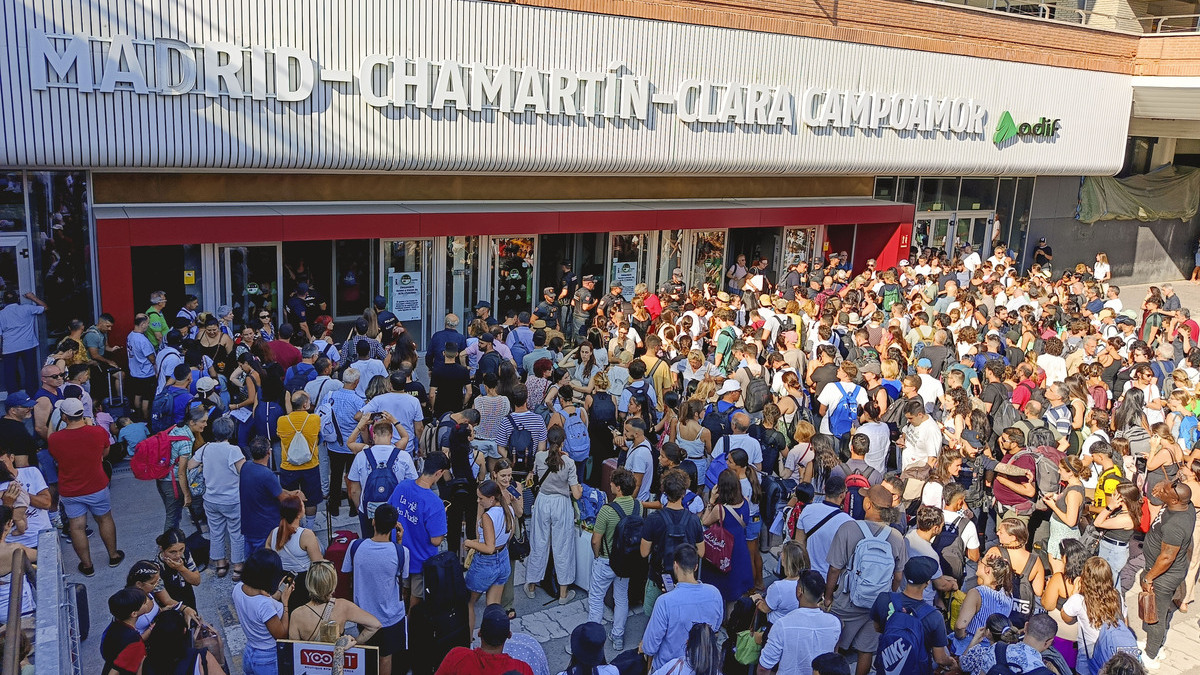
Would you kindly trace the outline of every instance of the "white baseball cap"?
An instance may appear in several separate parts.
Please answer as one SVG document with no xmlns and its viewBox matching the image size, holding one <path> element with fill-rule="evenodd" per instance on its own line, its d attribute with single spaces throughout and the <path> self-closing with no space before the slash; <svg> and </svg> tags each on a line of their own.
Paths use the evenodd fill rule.
<svg viewBox="0 0 1200 675">
<path fill-rule="evenodd" d="M 741 388 L 737 381 L 732 379 L 726 379 L 718 391 L 717 396 L 722 396 L 729 393 L 740 392 Z"/>
</svg>

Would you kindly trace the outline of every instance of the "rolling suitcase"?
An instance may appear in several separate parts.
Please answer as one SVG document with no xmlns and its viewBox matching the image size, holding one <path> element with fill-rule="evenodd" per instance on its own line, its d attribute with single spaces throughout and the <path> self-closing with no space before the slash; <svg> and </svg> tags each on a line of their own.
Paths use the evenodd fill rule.
<svg viewBox="0 0 1200 675">
<path fill-rule="evenodd" d="M 334 597 L 352 600 L 352 575 L 341 572 L 343 562 L 353 541 L 359 538 L 357 534 L 348 530 L 339 530 L 331 535 L 325 554 L 325 558 L 334 564 L 338 574 L 338 580 L 334 593 Z"/>
<path fill-rule="evenodd" d="M 599 489 L 604 490 L 608 497 L 609 502 L 613 501 L 616 497 L 610 492 L 611 486 L 611 477 L 616 468 L 619 466 L 617 458 L 608 458 L 602 462 L 600 473 Z"/>
</svg>

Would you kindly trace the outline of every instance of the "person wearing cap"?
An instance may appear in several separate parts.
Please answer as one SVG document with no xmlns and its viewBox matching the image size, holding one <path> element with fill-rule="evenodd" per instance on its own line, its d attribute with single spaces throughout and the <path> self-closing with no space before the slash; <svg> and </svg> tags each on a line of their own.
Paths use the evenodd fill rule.
<svg viewBox="0 0 1200 675">
<path fill-rule="evenodd" d="M 7 396 L 5 400 L 5 413 L 0 419 L 0 449 L 8 451 L 19 457 L 25 457 L 29 464 L 33 462 L 32 458 L 36 456 L 38 451 L 37 439 L 29 432 L 26 421 L 30 418 L 35 404 L 33 399 L 21 391 L 15 391 Z M 54 365 L 46 368 L 55 368 Z"/>
<path fill-rule="evenodd" d="M 108 476 L 104 470 L 103 463 L 109 447 L 109 433 L 85 418 L 83 402 L 77 399 L 64 399 L 57 404 L 66 422 L 66 427 L 51 434 L 48 441 L 48 452 L 58 465 L 58 485 L 61 504 L 69 521 L 69 531 L 73 547 L 80 561 L 78 571 L 89 578 L 95 574 L 87 535 L 85 531 L 86 517 L 90 513 L 95 521 L 108 555 L 110 567 L 118 567 L 126 555 L 117 548 L 115 522 L 112 515 Z"/>
<path fill-rule="evenodd" d="M 498 324 L 497 320 L 492 314 L 493 309 L 491 303 L 486 300 L 479 300 L 474 306 L 475 318 L 482 320 L 490 327 Z"/>
<path fill-rule="evenodd" d="M 309 289 L 308 282 L 300 281 L 284 304 L 287 322 L 292 324 L 309 337 L 307 296 Z"/>
<path fill-rule="evenodd" d="M 488 605 L 483 612 L 479 632 L 480 646 L 474 649 L 458 646 L 450 650 L 436 671 L 436 675 L 505 675 L 514 672 L 524 675 L 534 675 L 530 665 L 503 652 L 505 643 L 512 636 L 509 617 L 499 603 Z M 587 652 L 586 658 L 594 658 L 595 651 L 589 642 L 579 639 L 580 652 Z M 572 645 L 576 643 L 575 633 L 579 633 L 585 622 L 572 635 Z M 603 640 L 601 642 L 600 655 L 603 659 Z M 595 636 L 594 629 L 583 629 Z"/>
<path fill-rule="evenodd" d="M 626 301 L 623 295 L 624 287 L 620 282 L 614 280 L 609 283 L 609 292 L 600 299 L 597 306 L 597 316 L 609 319 L 614 319 L 614 313 L 621 310 L 621 305 Z"/>
<path fill-rule="evenodd" d="M 694 625 L 702 623 L 706 624 L 714 631 L 720 630 L 724 615 L 724 605 L 720 591 L 716 587 L 698 580 L 701 555 L 696 545 L 686 543 L 677 545 L 673 553 L 672 573 L 675 588 L 658 598 L 645 629 L 639 650 L 643 654 L 652 657 L 650 671 L 655 672 L 673 660 L 685 656 L 689 635 Z"/>
<path fill-rule="evenodd" d="M 836 534 L 842 525 L 853 520 L 841 507 L 847 489 L 844 476 L 837 473 L 831 473 L 824 483 L 824 501 L 816 501 L 804 507 L 796 523 L 795 539 L 806 547 L 808 554 L 811 568 L 824 576 L 828 575 L 829 568 L 828 559 L 829 549 Z"/>
<path fill-rule="evenodd" d="M 901 587 L 903 570 L 908 559 L 907 549 L 902 535 L 889 525 L 900 515 L 893 505 L 893 493 L 882 484 L 860 489 L 859 493 L 863 498 L 864 520 L 847 522 L 839 526 L 832 540 L 828 556 L 829 570 L 826 583 L 825 602 L 830 611 L 842 620 L 843 628 L 838 644 L 839 651 L 858 651 L 858 674 L 868 673 L 878 646 L 879 632 L 872 621 L 872 608 L 857 606 L 851 602 L 848 585 L 843 577 L 851 565 L 855 547 L 865 536 L 880 537 L 886 536 L 894 561 L 891 585 L 893 591 Z M 936 618 L 941 622 L 941 617 L 935 613 Z"/>
<path fill-rule="evenodd" d="M 875 630 L 881 633 L 890 618 L 900 612 L 915 616 L 924 629 L 923 641 L 926 653 L 916 654 L 904 649 L 884 649 L 879 656 L 882 672 L 909 672 L 908 666 L 913 660 L 919 665 L 912 672 L 934 672 L 930 657 L 940 667 L 949 668 L 957 665 L 957 660 L 947 651 L 948 637 L 944 620 L 941 614 L 923 600 L 923 595 L 930 582 L 941 573 L 936 559 L 923 556 L 909 558 L 902 567 L 905 584 L 903 591 L 880 594 L 870 612 Z M 860 654 L 859 673 L 864 673 Z"/>
<path fill-rule="evenodd" d="M 533 314 L 543 324 L 542 328 L 549 326 L 557 328 L 559 316 L 559 307 L 557 303 L 557 292 L 555 288 L 548 286 L 543 289 L 542 298 L 535 307 Z"/>
<path fill-rule="evenodd" d="M 800 605 L 773 623 L 761 653 L 757 671 L 758 675 L 769 675 L 773 671 L 779 675 L 811 675 L 813 659 L 822 654 L 835 651 L 841 630 L 841 622 L 834 616 L 823 609 L 822 602 L 825 589 L 825 577 L 815 570 L 805 570 L 800 573 L 796 586 L 796 596 Z"/>
<path fill-rule="evenodd" d="M 593 296 L 597 278 L 591 274 L 583 276 L 580 287 L 573 294 L 570 306 L 571 314 L 570 332 L 566 334 L 569 339 L 583 339 L 586 335 L 587 329 L 591 324 L 600 299 Z"/>
<path fill-rule="evenodd" d="M 7 290 L 4 294 L 5 306 L 0 311 L 0 338 L 2 338 L 3 358 L 6 391 L 15 392 L 22 386 L 27 395 L 32 396 L 39 386 L 37 354 L 38 341 L 36 316 L 44 313 L 47 307 L 46 303 L 30 292 L 23 295 L 33 304 L 22 304 L 15 290 Z"/>
<path fill-rule="evenodd" d="M 668 281 L 664 283 L 659 292 L 660 299 L 665 301 L 667 306 L 677 310 L 682 307 L 687 291 L 687 286 L 685 282 L 682 268 L 677 267 L 673 269 L 671 277 Z"/>
<path fill-rule="evenodd" d="M 572 270 L 572 261 L 564 260 L 560 262 L 561 269 L 560 280 L 554 301 L 558 308 L 557 323 L 560 330 L 566 331 L 570 329 L 573 319 L 572 300 L 580 284 L 579 276 Z"/>
<path fill-rule="evenodd" d="M 929 358 L 921 357 L 916 364 L 917 376 L 921 382 L 917 393 L 928 408 L 937 404 L 946 393 L 941 381 L 933 376 L 933 364 Z"/>
<path fill-rule="evenodd" d="M 341 572 L 354 574 L 353 602 L 379 621 L 381 627 L 364 643 L 379 649 L 379 674 L 390 675 L 393 671 L 404 674 L 409 670 L 407 613 L 401 584 L 410 578 L 408 539 L 410 535 L 395 506 L 381 503 L 374 512 L 370 537 L 357 541 L 343 559 Z"/>
<path fill-rule="evenodd" d="M 341 349 L 340 356 L 337 360 L 339 365 L 345 367 L 352 363 L 358 354 L 357 345 L 362 342 L 368 345 L 367 358 L 378 360 L 385 366 L 390 363 L 391 356 L 379 341 L 366 335 L 369 325 L 366 317 L 358 317 L 351 335 L 344 341 Z"/>
<path fill-rule="evenodd" d="M 1045 237 L 1041 237 L 1038 241 L 1033 251 L 1033 264 L 1041 267 L 1044 269 L 1049 269 L 1053 258 L 1053 253 L 1052 248 L 1048 245 Z"/>
<path fill-rule="evenodd" d="M 619 670 L 614 666 L 608 665 L 605 653 L 606 632 L 602 624 L 597 621 L 588 621 L 579 625 L 572 631 L 567 651 L 572 657 L 566 669 L 560 675 L 590 674 L 595 675 L 619 675 Z"/>
<path fill-rule="evenodd" d="M 319 354 L 318 348 L 314 343 L 308 342 L 300 351 L 300 361 L 286 370 L 284 379 L 285 387 L 290 393 L 303 389 L 307 384 L 316 379 L 318 375 L 314 363 Z"/>
<path fill-rule="evenodd" d="M 182 304 L 176 315 L 176 320 L 182 320 L 186 321 L 186 330 L 180 325 L 180 329 L 188 337 L 192 339 L 196 338 L 198 330 L 198 313 L 199 301 L 198 297 L 192 294 L 186 294 Z"/>
</svg>

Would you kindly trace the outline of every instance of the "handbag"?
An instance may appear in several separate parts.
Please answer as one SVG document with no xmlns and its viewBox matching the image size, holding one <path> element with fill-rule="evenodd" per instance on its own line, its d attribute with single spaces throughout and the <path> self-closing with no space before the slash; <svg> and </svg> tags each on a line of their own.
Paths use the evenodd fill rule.
<svg viewBox="0 0 1200 675">
<path fill-rule="evenodd" d="M 200 623 L 193 632 L 193 647 L 198 650 L 205 650 L 214 656 L 218 663 L 225 672 L 229 672 L 222 639 L 216 630 L 207 623 Z"/>
<path fill-rule="evenodd" d="M 1148 625 L 1155 625 L 1158 621 L 1158 615 L 1155 594 L 1151 591 L 1140 591 L 1138 595 L 1138 615 L 1141 620 Z"/>
<path fill-rule="evenodd" d="M 193 498 L 198 498 L 203 496 L 206 491 L 206 485 L 203 473 L 203 464 L 201 454 L 207 446 L 207 443 L 196 452 L 195 458 L 199 463 L 196 467 L 187 469 L 187 479 L 190 493 Z"/>
<path fill-rule="evenodd" d="M 732 563 L 734 537 L 724 526 L 722 518 L 705 529 L 703 537 L 705 545 L 704 560 L 714 567 L 721 573 L 729 573 Z M 726 504 L 721 507 L 732 515 L 744 527 L 742 520 L 736 511 L 731 511 Z"/>
<path fill-rule="evenodd" d="M 514 531 L 507 544 L 510 560 L 517 561 L 523 560 L 531 553 L 531 548 L 528 536 L 527 530 L 522 519 L 516 519 Z"/>
</svg>

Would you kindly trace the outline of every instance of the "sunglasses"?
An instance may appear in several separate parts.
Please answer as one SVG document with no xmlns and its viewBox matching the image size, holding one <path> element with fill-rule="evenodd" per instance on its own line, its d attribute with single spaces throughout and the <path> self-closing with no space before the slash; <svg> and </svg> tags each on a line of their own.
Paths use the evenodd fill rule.
<svg viewBox="0 0 1200 675">
<path fill-rule="evenodd" d="M 48 379 L 60 379 L 64 378 L 64 374 L 62 373 L 54 373 L 56 374 L 52 374 L 45 376 Z"/>
<path fill-rule="evenodd" d="M 259 317 L 261 319 L 269 319 L 271 315 L 267 314 L 260 314 Z"/>
</svg>

